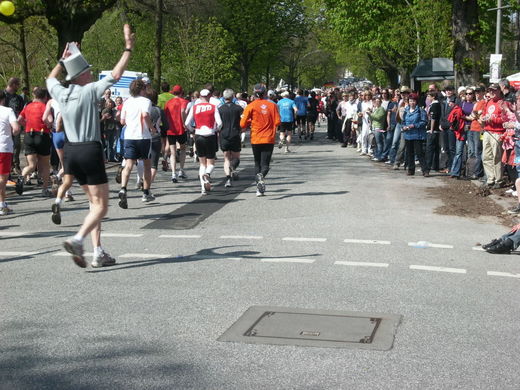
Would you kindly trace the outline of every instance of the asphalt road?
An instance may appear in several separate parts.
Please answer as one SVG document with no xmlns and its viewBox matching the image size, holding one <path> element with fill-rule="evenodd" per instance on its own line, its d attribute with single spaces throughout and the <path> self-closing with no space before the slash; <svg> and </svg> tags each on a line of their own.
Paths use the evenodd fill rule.
<svg viewBox="0 0 520 390">
<path fill-rule="evenodd" d="M 89 205 L 76 187 L 76 202 L 67 203 L 59 227 L 50 222 L 50 200 L 42 200 L 35 190 L 9 200 L 16 213 L 0 220 L 0 389 L 479 389 L 518 389 L 520 366 L 519 307 L 520 267 L 517 255 L 490 255 L 474 248 L 477 242 L 487 242 L 506 230 L 494 221 L 436 215 L 433 210 L 442 203 L 426 194 L 426 187 L 446 185 L 436 178 L 409 177 L 360 156 L 352 149 L 344 149 L 325 140 L 321 132 L 315 141 L 293 147 L 294 153 L 285 155 L 276 148 L 265 197 L 255 198 L 250 147 L 244 150 L 237 187 L 230 190 L 223 188 L 222 157 L 217 163 L 214 192 L 201 199 L 195 163 L 187 163 L 188 181 L 172 185 L 167 174 L 160 172 L 155 188 L 156 202 L 142 204 L 138 190 L 130 192 L 128 210 L 117 207 L 114 168 L 110 170 L 112 202 L 104 228 L 103 246 L 119 260 L 115 267 L 97 269 L 76 267 L 61 246 L 64 239 L 75 232 Z M 255 305 L 327 310 L 402 314 L 392 350 L 386 351 L 249 344 L 216 341 L 248 308 Z"/>
</svg>

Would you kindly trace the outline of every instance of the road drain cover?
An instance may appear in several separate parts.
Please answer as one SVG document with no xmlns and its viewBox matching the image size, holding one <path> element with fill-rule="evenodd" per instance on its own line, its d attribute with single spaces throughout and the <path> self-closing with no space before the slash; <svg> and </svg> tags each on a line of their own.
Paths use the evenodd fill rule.
<svg viewBox="0 0 520 390">
<path fill-rule="evenodd" d="M 253 306 L 246 311 L 218 340 L 223 341 L 259 344 L 291 345 L 304 346 L 347 348 L 357 348 L 379 350 L 388 350 L 392 348 L 397 327 L 401 320 L 401 315 L 374 313 L 334 311 L 300 309 L 277 307 Z"/>
</svg>

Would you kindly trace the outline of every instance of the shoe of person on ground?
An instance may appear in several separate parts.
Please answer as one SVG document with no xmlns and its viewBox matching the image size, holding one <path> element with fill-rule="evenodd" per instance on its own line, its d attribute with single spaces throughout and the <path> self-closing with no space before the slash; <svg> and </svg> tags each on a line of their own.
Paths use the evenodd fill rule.
<svg viewBox="0 0 520 390">
<path fill-rule="evenodd" d="M 77 241 L 73 238 L 72 238 L 65 241 L 63 245 L 66 251 L 72 254 L 72 258 L 75 264 L 82 268 L 86 268 L 87 264 L 84 258 L 84 251 L 82 242 Z"/>
<path fill-rule="evenodd" d="M 256 191 L 256 195 L 257 197 L 261 197 L 264 196 L 264 193 L 262 192 L 258 189 Z"/>
<path fill-rule="evenodd" d="M 520 214 L 520 204 L 517 204 L 517 205 L 509 209 L 508 209 L 507 213 L 513 215 Z"/>
<path fill-rule="evenodd" d="M 239 180 L 239 175 L 237 171 L 236 170 L 232 170 L 231 175 L 232 180 L 234 181 Z"/>
<path fill-rule="evenodd" d="M 122 190 L 120 190 L 118 194 L 119 200 L 119 207 L 123 209 L 127 209 L 128 208 L 127 197 L 126 191 Z"/>
<path fill-rule="evenodd" d="M 50 189 L 46 188 L 42 189 L 42 196 L 45 197 L 54 197 L 54 195 Z"/>
<path fill-rule="evenodd" d="M 172 177 L 171 179 L 172 183 L 178 183 L 178 179 L 176 174 L 174 173 L 172 173 Z"/>
<path fill-rule="evenodd" d="M 155 200 L 155 196 L 151 193 L 147 193 L 149 194 L 143 194 L 142 198 L 142 202 L 149 202 Z"/>
<path fill-rule="evenodd" d="M 21 176 L 19 176 L 16 183 L 15 188 L 15 190 L 18 195 L 22 195 L 24 191 L 24 178 Z"/>
<path fill-rule="evenodd" d="M 265 185 L 264 178 L 262 174 L 263 173 L 258 173 L 256 176 L 257 190 L 262 194 L 264 194 L 265 190 Z"/>
<path fill-rule="evenodd" d="M 227 179 L 226 184 L 225 182 L 225 187 L 232 187 L 232 185 L 231 178 Z"/>
<path fill-rule="evenodd" d="M 70 191 L 67 191 L 65 195 L 65 201 L 67 202 L 74 201 L 75 199 Z"/>
<path fill-rule="evenodd" d="M 115 265 L 117 260 L 104 251 L 102 251 L 100 255 L 95 255 L 92 260 L 91 265 L 93 268 L 97 268 Z"/>
<path fill-rule="evenodd" d="M 168 163 L 164 158 L 162 161 L 162 170 L 165 172 L 169 171 L 168 170 Z"/>
<path fill-rule="evenodd" d="M 205 191 L 207 192 L 211 191 L 211 186 L 210 175 L 208 174 L 204 174 L 202 177 Z"/>
<path fill-rule="evenodd" d="M 119 166 L 116 175 L 115 179 L 116 183 L 120 184 L 121 182 L 121 180 L 122 172 L 124 168 L 121 166 Z"/>
<path fill-rule="evenodd" d="M 514 247 L 514 243 L 511 239 L 507 238 L 508 239 L 502 240 L 500 242 L 485 249 L 488 253 L 497 254 L 510 254 L 512 250 L 513 251 Z"/>
<path fill-rule="evenodd" d="M 501 242 L 503 240 L 500 238 L 496 238 L 498 239 L 493 239 L 492 241 L 487 244 L 482 245 L 482 249 L 486 250 L 487 249 L 490 247 L 495 245 Z"/>
<path fill-rule="evenodd" d="M 51 219 L 53 223 L 58 225 L 61 224 L 61 220 L 60 205 L 56 203 L 54 203 L 51 208 L 52 212 L 52 214 Z"/>
<path fill-rule="evenodd" d="M 188 178 L 185 172 L 183 171 L 185 170 L 180 169 L 177 174 L 178 177 L 185 180 L 186 179 Z"/>
</svg>

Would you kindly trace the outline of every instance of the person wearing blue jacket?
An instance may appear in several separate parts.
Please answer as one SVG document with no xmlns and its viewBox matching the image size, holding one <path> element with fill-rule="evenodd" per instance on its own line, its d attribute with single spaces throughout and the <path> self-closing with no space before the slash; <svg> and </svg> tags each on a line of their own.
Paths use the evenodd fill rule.
<svg viewBox="0 0 520 390">
<path fill-rule="evenodd" d="M 424 109 L 420 108 L 417 104 L 418 100 L 418 95 L 414 93 L 409 96 L 409 104 L 404 113 L 402 124 L 402 131 L 404 135 L 406 155 L 407 175 L 411 176 L 415 174 L 415 156 L 419 160 L 422 171 L 424 177 L 429 177 L 429 171 L 425 160 L 425 156 L 423 148 L 423 143 L 426 139 L 426 133 L 427 115 Z"/>
</svg>

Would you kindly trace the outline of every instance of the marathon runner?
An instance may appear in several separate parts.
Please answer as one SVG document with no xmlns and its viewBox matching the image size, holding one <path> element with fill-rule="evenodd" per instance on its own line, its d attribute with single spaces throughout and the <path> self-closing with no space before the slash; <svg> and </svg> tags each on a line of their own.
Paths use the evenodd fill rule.
<svg viewBox="0 0 520 390">
<path fill-rule="evenodd" d="M 167 102 L 165 106 L 165 115 L 167 119 L 168 128 L 167 132 L 168 142 L 170 149 L 170 164 L 172 171 L 172 182 L 177 183 L 179 178 L 186 179 L 187 177 L 184 171 L 184 168 L 186 156 L 186 147 L 188 139 L 188 136 L 184 122 L 186 118 L 186 108 L 189 102 L 183 97 L 184 93 L 182 86 L 178 85 L 175 85 L 172 90 L 174 97 Z M 179 164 L 180 168 L 178 172 L 176 172 L 177 162 L 177 150 L 179 147 Z"/>
<path fill-rule="evenodd" d="M 294 120 L 297 110 L 297 108 L 294 101 L 289 98 L 290 94 L 287 90 L 281 94 L 282 98 L 277 104 L 281 120 L 280 127 L 279 125 L 280 141 L 277 147 L 280 149 L 285 146 L 284 153 L 290 153 L 289 147 L 291 142 L 294 125 Z"/>
<path fill-rule="evenodd" d="M 4 107 L 6 96 L 5 91 L 0 90 L 0 217 L 8 214 L 13 211 L 8 206 L 6 200 L 6 193 L 5 191 L 8 178 L 11 171 L 11 167 L 13 158 L 14 146 L 13 136 L 15 136 L 21 131 L 14 110 L 9 107 Z"/>
</svg>

